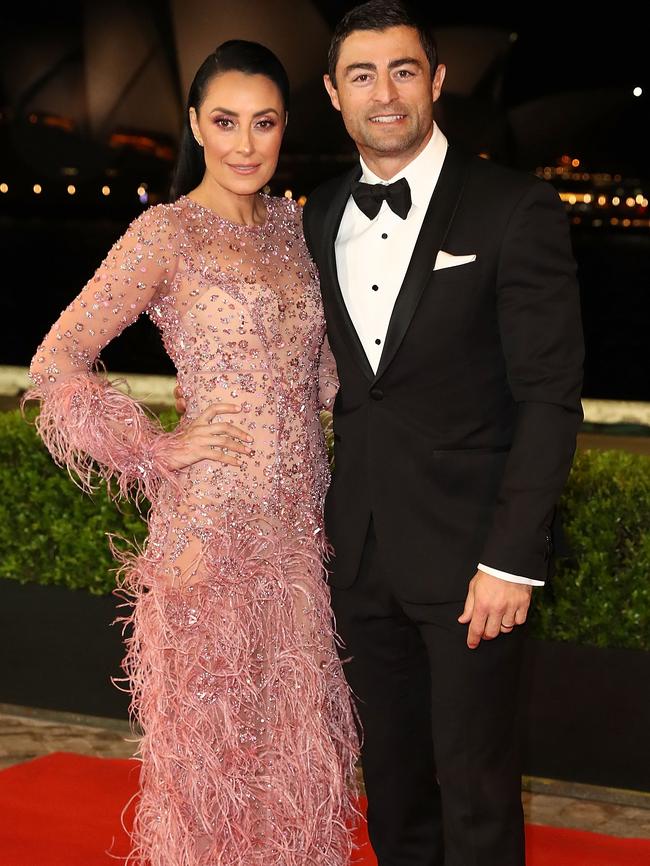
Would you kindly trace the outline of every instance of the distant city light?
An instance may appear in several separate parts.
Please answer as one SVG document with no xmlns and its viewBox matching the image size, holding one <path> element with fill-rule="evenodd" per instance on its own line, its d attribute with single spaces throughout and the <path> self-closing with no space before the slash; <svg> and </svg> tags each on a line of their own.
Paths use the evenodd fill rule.
<svg viewBox="0 0 650 866">
<path fill-rule="evenodd" d="M 625 202 L 627 206 L 631 208 L 635 206 L 636 202 L 634 198 L 632 197 L 627 197 Z"/>
<path fill-rule="evenodd" d="M 305 195 L 301 195 L 297 200 L 298 205 L 302 207 L 306 204 L 307 200 L 307 198 Z"/>
<path fill-rule="evenodd" d="M 147 191 L 145 185 L 141 185 L 137 188 L 137 192 L 138 196 L 142 197 L 146 192 Z"/>
<path fill-rule="evenodd" d="M 109 186 L 108 185 L 104 185 L 101 190 L 101 191 L 104 196 L 108 196 L 111 194 L 111 190 Z"/>
<path fill-rule="evenodd" d="M 642 95 L 643 91 L 641 87 L 638 86 L 633 89 L 633 94 L 635 97 L 639 97 Z"/>
<path fill-rule="evenodd" d="M 612 203 L 615 207 L 616 206 L 620 205 L 620 201 L 621 201 L 619 196 L 614 196 L 612 199 Z"/>
<path fill-rule="evenodd" d="M 632 224 L 630 219 L 629 218 L 625 218 L 622 223 L 624 227 L 628 227 Z"/>
<path fill-rule="evenodd" d="M 33 192 L 36 194 L 40 194 L 42 191 L 42 187 L 39 183 L 33 185 Z"/>
<path fill-rule="evenodd" d="M 292 199 L 293 198 L 293 194 L 292 190 L 288 189 L 284 191 L 284 197 L 288 199 Z"/>
<path fill-rule="evenodd" d="M 76 187 L 71 184 L 67 186 L 67 193 L 70 195 L 74 195 L 76 192 Z"/>
<path fill-rule="evenodd" d="M 509 40 L 512 44 L 518 40 L 518 33 L 514 32 L 509 33 Z"/>
<path fill-rule="evenodd" d="M 577 203 L 581 203 L 584 210 L 584 203 L 588 204 L 592 201 L 593 197 L 590 193 L 578 193 L 560 192 L 559 195 L 561 200 L 570 204 L 570 205 L 574 205 Z"/>
<path fill-rule="evenodd" d="M 644 196 L 641 194 L 637 194 L 635 200 L 637 204 L 642 205 L 644 200 Z"/>
<path fill-rule="evenodd" d="M 574 158 L 573 160 L 572 158 L 571 165 L 575 168 L 577 168 L 580 164 L 580 160 L 576 158 Z"/>
<path fill-rule="evenodd" d="M 598 205 L 602 206 L 606 205 L 607 200 L 605 195 L 600 195 L 598 198 Z"/>
<path fill-rule="evenodd" d="M 0 183 L 0 193 L 7 193 L 9 189 L 8 185 L 7 184 L 3 182 L 4 183 Z"/>
</svg>

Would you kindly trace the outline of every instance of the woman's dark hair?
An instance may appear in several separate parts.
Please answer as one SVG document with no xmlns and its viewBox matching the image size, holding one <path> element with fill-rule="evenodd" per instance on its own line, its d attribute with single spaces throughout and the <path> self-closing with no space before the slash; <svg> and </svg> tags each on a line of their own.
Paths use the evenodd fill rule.
<svg viewBox="0 0 650 866">
<path fill-rule="evenodd" d="M 359 30 L 374 31 L 383 31 L 389 28 L 400 26 L 410 27 L 417 30 L 422 47 L 428 59 L 432 80 L 438 63 L 436 42 L 429 28 L 413 8 L 400 0 L 371 0 L 353 8 L 343 17 L 336 27 L 331 42 L 328 55 L 328 73 L 333 86 L 336 87 L 336 70 L 342 43 L 352 33 Z"/>
<path fill-rule="evenodd" d="M 194 108 L 197 112 L 203 102 L 208 83 L 217 75 L 231 71 L 236 71 L 251 75 L 263 75 L 272 81 L 280 92 L 285 110 L 289 111 L 290 91 L 289 80 L 286 71 L 277 56 L 268 48 L 258 43 L 242 40 L 230 40 L 223 43 L 205 59 L 197 71 L 189 91 L 184 120 L 170 192 L 170 201 L 174 201 L 196 187 L 202 180 L 205 170 L 204 152 L 195 139 L 189 122 L 189 109 Z"/>
</svg>

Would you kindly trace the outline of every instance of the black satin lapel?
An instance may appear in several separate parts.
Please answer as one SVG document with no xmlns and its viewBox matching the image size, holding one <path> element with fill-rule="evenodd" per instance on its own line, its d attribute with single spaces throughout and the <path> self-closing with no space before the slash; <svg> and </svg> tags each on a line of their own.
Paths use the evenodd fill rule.
<svg viewBox="0 0 650 866">
<path fill-rule="evenodd" d="M 375 379 L 380 378 L 397 353 L 412 319 L 424 290 L 431 277 L 437 255 L 443 243 L 462 193 L 469 157 L 449 146 L 433 195 L 430 201 L 416 245 L 392 313 L 379 366 Z"/>
<path fill-rule="evenodd" d="M 360 167 L 356 166 L 342 181 L 326 212 L 323 227 L 323 234 L 325 269 L 321 273 L 321 290 L 329 331 L 337 329 L 350 350 L 352 355 L 370 380 L 374 379 L 374 373 L 350 317 L 341 292 L 336 266 L 335 243 L 342 217 L 350 195 L 350 184 L 361 175 Z"/>
</svg>

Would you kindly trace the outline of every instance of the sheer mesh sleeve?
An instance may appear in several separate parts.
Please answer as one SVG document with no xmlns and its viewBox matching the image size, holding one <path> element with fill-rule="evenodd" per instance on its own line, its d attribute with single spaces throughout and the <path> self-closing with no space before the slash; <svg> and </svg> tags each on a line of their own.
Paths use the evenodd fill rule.
<svg viewBox="0 0 650 866">
<path fill-rule="evenodd" d="M 319 366 L 319 404 L 322 410 L 332 411 L 334 400 L 339 387 L 339 382 L 335 360 L 329 344 L 327 336 L 325 336 L 321 350 Z"/>
<path fill-rule="evenodd" d="M 164 457 L 174 437 L 163 431 L 157 419 L 150 416 L 140 404 L 119 390 L 96 370 L 100 351 L 140 315 L 174 278 L 177 266 L 177 235 L 167 206 L 157 206 L 137 218 L 114 245 L 97 271 L 75 300 L 64 310 L 39 347 L 31 363 L 30 375 L 35 385 L 24 398 L 41 400 L 41 410 L 36 422 L 37 430 L 57 463 L 66 466 L 77 483 L 89 492 L 95 489 L 97 476 L 116 479 L 120 495 L 143 495 L 152 498 L 161 480 L 176 480 Z"/>
</svg>

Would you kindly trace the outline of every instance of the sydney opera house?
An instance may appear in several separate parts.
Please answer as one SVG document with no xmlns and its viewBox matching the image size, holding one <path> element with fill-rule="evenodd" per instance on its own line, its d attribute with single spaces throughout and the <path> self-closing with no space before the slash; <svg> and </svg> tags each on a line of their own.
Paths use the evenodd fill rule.
<svg viewBox="0 0 650 866">
<path fill-rule="evenodd" d="M 185 0 L 155 3 L 114 0 L 86 3 L 64 4 L 41 20 L 37 9 L 18 14 L 2 28 L 2 92 L 0 98 L 0 179 L 3 207 L 34 204 L 33 196 L 40 196 L 46 210 L 67 200 L 69 208 L 100 209 L 102 198 L 111 198 L 112 209 L 164 196 L 188 85 L 200 61 L 218 42 L 235 37 L 255 39 L 271 46 L 286 64 L 293 85 L 293 108 L 277 185 L 301 196 L 352 156 L 339 116 L 330 108 L 320 82 L 333 25 L 347 4 L 322 0 L 240 0 L 236 4 Z M 504 85 L 517 71 L 518 34 L 505 27 L 435 26 L 440 53 L 449 70 L 437 118 L 449 137 L 475 151 L 527 169 L 558 167 L 567 196 L 575 192 L 584 213 L 606 209 L 609 219 L 647 221 L 647 198 L 640 182 L 620 184 L 639 170 L 630 151 L 640 107 L 629 85 L 551 93 L 509 105 L 504 98 Z M 609 164 L 613 136 L 625 141 L 616 164 Z M 585 47 L 558 42 L 557 51 L 566 52 Z M 617 196 L 622 206 L 618 214 L 611 200 Z"/>
</svg>

